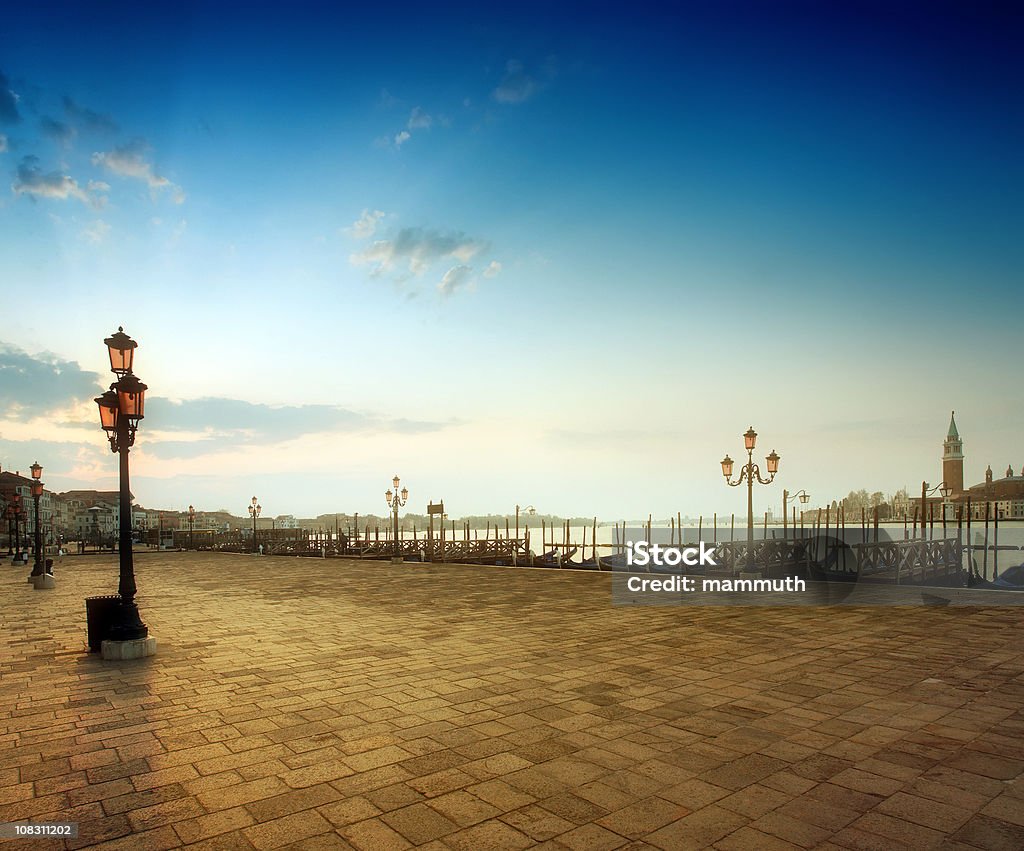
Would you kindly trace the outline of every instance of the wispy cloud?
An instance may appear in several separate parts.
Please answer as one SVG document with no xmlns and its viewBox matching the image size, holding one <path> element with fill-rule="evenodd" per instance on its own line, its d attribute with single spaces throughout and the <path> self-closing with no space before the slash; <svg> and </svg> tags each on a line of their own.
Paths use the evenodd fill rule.
<svg viewBox="0 0 1024 851">
<path fill-rule="evenodd" d="M 359 217 L 346 231 L 358 239 L 365 239 L 374 235 L 380 221 L 385 215 L 384 211 L 364 209 Z"/>
<path fill-rule="evenodd" d="M 187 439 L 160 439 L 148 446 L 147 450 L 160 457 L 191 457 L 249 445 L 265 445 L 287 441 L 312 434 L 329 433 L 391 432 L 405 434 L 414 434 L 438 431 L 451 424 L 403 419 L 391 420 L 330 405 L 308 405 L 274 406 L 227 398 L 207 397 L 179 402 L 159 397 L 147 399 L 146 419 L 148 427 L 172 435 L 187 435 Z"/>
<path fill-rule="evenodd" d="M 465 265 L 458 265 L 451 268 L 446 272 L 437 286 L 438 291 L 445 297 L 451 296 L 460 288 L 468 286 L 473 281 L 473 271 L 472 267 Z"/>
<path fill-rule="evenodd" d="M 97 152 L 92 155 L 92 163 L 98 166 L 102 165 L 118 176 L 144 181 L 153 192 L 168 189 L 175 203 L 183 203 L 184 194 L 180 187 L 165 177 L 157 173 L 152 163 L 146 158 L 150 148 L 143 140 L 137 139 L 106 152 Z"/>
<path fill-rule="evenodd" d="M 38 158 L 30 155 L 22 158 L 16 173 L 16 181 L 11 185 L 15 194 L 26 195 L 32 198 L 46 198 L 60 200 L 76 199 L 91 206 L 102 206 L 105 200 L 102 196 L 91 194 L 82 188 L 75 179 L 59 171 L 44 173 L 39 166 Z"/>
<path fill-rule="evenodd" d="M 99 218 L 81 231 L 81 236 L 94 245 L 104 242 L 111 229 L 110 225 Z"/>
<path fill-rule="evenodd" d="M 30 406 L 33 414 L 39 415 L 92 399 L 100 390 L 100 376 L 96 373 L 82 369 L 77 362 L 64 360 L 48 352 L 32 355 L 16 347 L 0 343 L 0 416 L 9 416 Z"/>
<path fill-rule="evenodd" d="M 402 228 L 393 238 L 375 241 L 362 250 L 351 255 L 350 260 L 355 266 L 372 265 L 374 276 L 406 266 L 412 275 L 422 275 L 433 263 L 445 260 L 455 260 L 464 265 L 487 247 L 487 243 L 459 232 L 442 233 L 434 230 L 419 228 Z"/>
<path fill-rule="evenodd" d="M 43 116 L 40 120 L 40 128 L 44 135 L 48 137 L 64 147 L 69 147 L 75 135 L 75 130 L 71 125 L 52 118 L 48 116 Z"/>
<path fill-rule="evenodd" d="M 91 109 L 80 106 L 72 98 L 65 96 L 62 102 L 67 117 L 72 121 L 74 125 L 91 132 L 114 133 L 118 131 L 118 126 L 110 116 L 96 112 Z"/>
<path fill-rule="evenodd" d="M 408 129 L 428 129 L 433 125 L 433 120 L 432 116 L 426 113 L 421 107 L 417 106 L 412 111 L 408 120 L 407 125 Z"/>
<path fill-rule="evenodd" d="M 516 104 L 523 103 L 535 94 L 539 87 L 539 82 L 526 71 L 522 63 L 518 60 L 512 59 L 506 63 L 505 73 L 499 84 L 492 92 L 493 99 L 499 103 L 508 104 Z"/>
<path fill-rule="evenodd" d="M 459 264 L 448 269 L 437 286 L 438 292 L 445 297 L 451 296 L 460 290 L 472 290 L 477 283 L 476 271 L 472 266 L 465 264 Z M 484 279 L 494 279 L 500 272 L 502 267 L 500 262 L 493 260 L 480 272 Z"/>
<path fill-rule="evenodd" d="M 434 118 L 428 113 L 420 107 L 416 106 L 411 111 L 406 123 L 406 127 L 393 136 L 393 144 L 396 149 L 400 147 L 411 139 L 414 131 L 419 131 L 428 130 L 434 125 Z"/>
<path fill-rule="evenodd" d="M 16 123 L 21 120 L 21 116 L 18 107 L 19 96 L 11 89 L 8 78 L 0 71 L 0 121 L 8 123 Z"/>
</svg>

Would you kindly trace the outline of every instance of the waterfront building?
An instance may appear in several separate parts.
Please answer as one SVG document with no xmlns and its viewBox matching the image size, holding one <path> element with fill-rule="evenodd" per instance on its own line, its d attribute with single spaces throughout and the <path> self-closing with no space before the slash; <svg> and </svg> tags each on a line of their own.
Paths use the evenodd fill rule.
<svg viewBox="0 0 1024 851">
<path fill-rule="evenodd" d="M 987 514 L 990 519 L 1024 519 L 1024 468 L 1020 469 L 1021 475 L 1015 475 L 1012 464 L 1007 465 L 1004 475 L 998 478 L 994 475 L 992 466 L 988 465 L 982 482 L 965 488 L 963 442 L 958 430 L 953 412 L 943 445 L 942 464 L 942 480 L 952 491 L 946 499 L 939 496 L 926 498 L 925 517 L 935 516 L 940 519 L 944 514 L 948 521 L 964 515 L 969 503 L 972 520 L 984 520 Z M 920 509 L 921 497 L 910 500 L 913 508 Z"/>
</svg>

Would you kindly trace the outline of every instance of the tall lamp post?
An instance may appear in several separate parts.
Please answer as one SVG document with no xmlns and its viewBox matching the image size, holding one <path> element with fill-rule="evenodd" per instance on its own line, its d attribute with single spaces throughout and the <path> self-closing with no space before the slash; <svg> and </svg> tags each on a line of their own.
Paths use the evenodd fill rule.
<svg viewBox="0 0 1024 851">
<path fill-rule="evenodd" d="M 519 519 L 521 510 L 531 516 L 536 515 L 536 509 L 532 504 L 522 508 L 518 503 L 515 507 L 516 515 L 516 539 L 519 539 Z"/>
<path fill-rule="evenodd" d="M 757 434 L 751 426 L 743 436 L 745 449 L 748 453 L 748 463 L 742 467 L 736 481 L 731 480 L 734 462 L 727 454 L 721 462 L 722 473 L 728 486 L 738 486 L 746 480 L 748 493 L 747 508 L 747 567 L 749 571 L 755 570 L 754 549 L 754 527 L 752 494 L 754 481 L 766 485 L 772 482 L 778 470 L 780 458 L 774 450 L 766 458 L 766 470 L 769 476 L 766 480 L 761 477 L 758 465 L 752 461 L 752 454 L 756 444 Z"/>
<path fill-rule="evenodd" d="M 925 534 L 926 510 L 927 497 L 939 492 L 944 501 L 951 495 L 952 489 L 943 480 L 940 484 L 930 488 L 927 481 L 922 481 L 921 507 L 920 514 L 921 533 L 923 538 Z"/>
<path fill-rule="evenodd" d="M 257 497 L 253 496 L 250 504 L 248 507 L 248 511 L 252 519 L 253 527 L 253 551 L 254 553 L 258 552 L 256 539 L 257 527 L 257 518 L 260 516 L 262 508 L 258 501 Z"/>
<path fill-rule="evenodd" d="M 33 498 L 34 516 L 34 564 L 28 580 L 33 583 L 36 577 L 44 576 L 45 571 L 42 550 L 42 542 L 40 516 L 40 501 L 43 491 L 43 483 L 41 482 L 42 466 L 35 462 L 30 467 L 32 480 L 31 489 L 31 494 Z"/>
<path fill-rule="evenodd" d="M 134 444 L 139 421 L 144 417 L 144 398 L 147 387 L 132 372 L 134 350 L 138 345 L 119 327 L 117 332 L 103 340 L 108 349 L 111 370 L 117 378 L 108 391 L 95 399 L 99 409 L 101 426 L 107 434 L 111 450 L 119 455 L 119 604 L 112 610 L 107 639 L 116 642 L 137 641 L 148 638 L 148 628 L 141 620 L 135 598 L 137 591 L 133 564 L 131 495 L 129 477 L 129 451 Z M 155 639 L 148 647 L 145 656 L 155 652 Z"/>
<path fill-rule="evenodd" d="M 188 508 L 189 532 L 189 550 L 194 549 L 193 535 L 194 529 L 194 522 L 196 513 L 193 505 L 190 504 Z"/>
<path fill-rule="evenodd" d="M 11 505 L 14 524 L 15 542 L 14 553 L 16 558 L 19 558 L 21 553 L 21 524 L 24 517 L 24 512 L 21 503 L 21 495 L 15 492 L 12 497 Z"/>
<path fill-rule="evenodd" d="M 787 527 L 787 522 L 788 500 L 791 498 L 799 498 L 801 504 L 806 504 L 810 501 L 810 496 L 805 490 L 801 490 L 795 493 L 791 493 L 785 489 L 783 491 L 783 514 L 784 538 L 786 537 Z M 794 521 L 794 530 L 795 528 L 795 519 Z"/>
<path fill-rule="evenodd" d="M 408 491 L 404 486 L 399 494 L 400 477 L 396 474 L 393 479 L 394 493 L 389 488 L 386 492 L 386 500 L 393 513 L 393 551 L 392 564 L 402 563 L 398 533 L 399 528 L 398 521 L 398 512 L 400 507 L 406 504 L 408 497 Z"/>
<path fill-rule="evenodd" d="M 15 529 L 14 524 L 17 511 L 16 505 L 13 497 L 6 505 L 4 512 L 4 516 L 8 524 L 8 550 L 7 555 L 10 556 L 14 554 L 13 545 L 15 538 Z"/>
</svg>

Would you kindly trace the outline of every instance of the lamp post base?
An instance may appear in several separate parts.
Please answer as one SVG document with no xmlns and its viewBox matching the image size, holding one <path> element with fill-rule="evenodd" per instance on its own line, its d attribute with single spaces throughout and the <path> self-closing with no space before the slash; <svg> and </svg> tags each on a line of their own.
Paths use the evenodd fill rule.
<svg viewBox="0 0 1024 851">
<path fill-rule="evenodd" d="M 103 640 L 101 647 L 101 656 L 103 660 L 131 660 L 156 655 L 156 641 L 155 637 L 150 636 L 144 638 L 129 640 Z"/>
<path fill-rule="evenodd" d="M 148 636 L 148 628 L 141 620 L 136 603 L 132 601 L 128 603 L 121 603 L 113 611 L 108 633 L 108 639 L 117 642 L 123 642 L 145 640 Z"/>
<path fill-rule="evenodd" d="M 35 576 L 30 576 L 29 580 L 33 585 L 36 590 L 47 589 L 55 589 L 56 585 L 55 580 L 52 574 L 42 574 Z"/>
</svg>

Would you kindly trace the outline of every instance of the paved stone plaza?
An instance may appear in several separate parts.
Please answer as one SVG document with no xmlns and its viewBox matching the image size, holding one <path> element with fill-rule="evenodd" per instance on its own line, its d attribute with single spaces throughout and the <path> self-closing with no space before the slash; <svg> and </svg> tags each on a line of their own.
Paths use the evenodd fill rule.
<svg viewBox="0 0 1024 851">
<path fill-rule="evenodd" d="M 115 557 L 68 557 L 58 566 L 56 591 L 33 591 L 23 567 L 0 567 L 0 821 L 79 822 L 78 840 L 11 840 L 1 847 L 258 849 L 295 848 L 577 849 L 1024 848 L 1024 610 L 1020 607 L 612 607 L 609 576 L 580 572 L 143 552 L 136 558 L 140 608 L 159 644 L 156 657 L 109 663 L 85 652 L 85 597 L 116 591 Z"/>
</svg>

